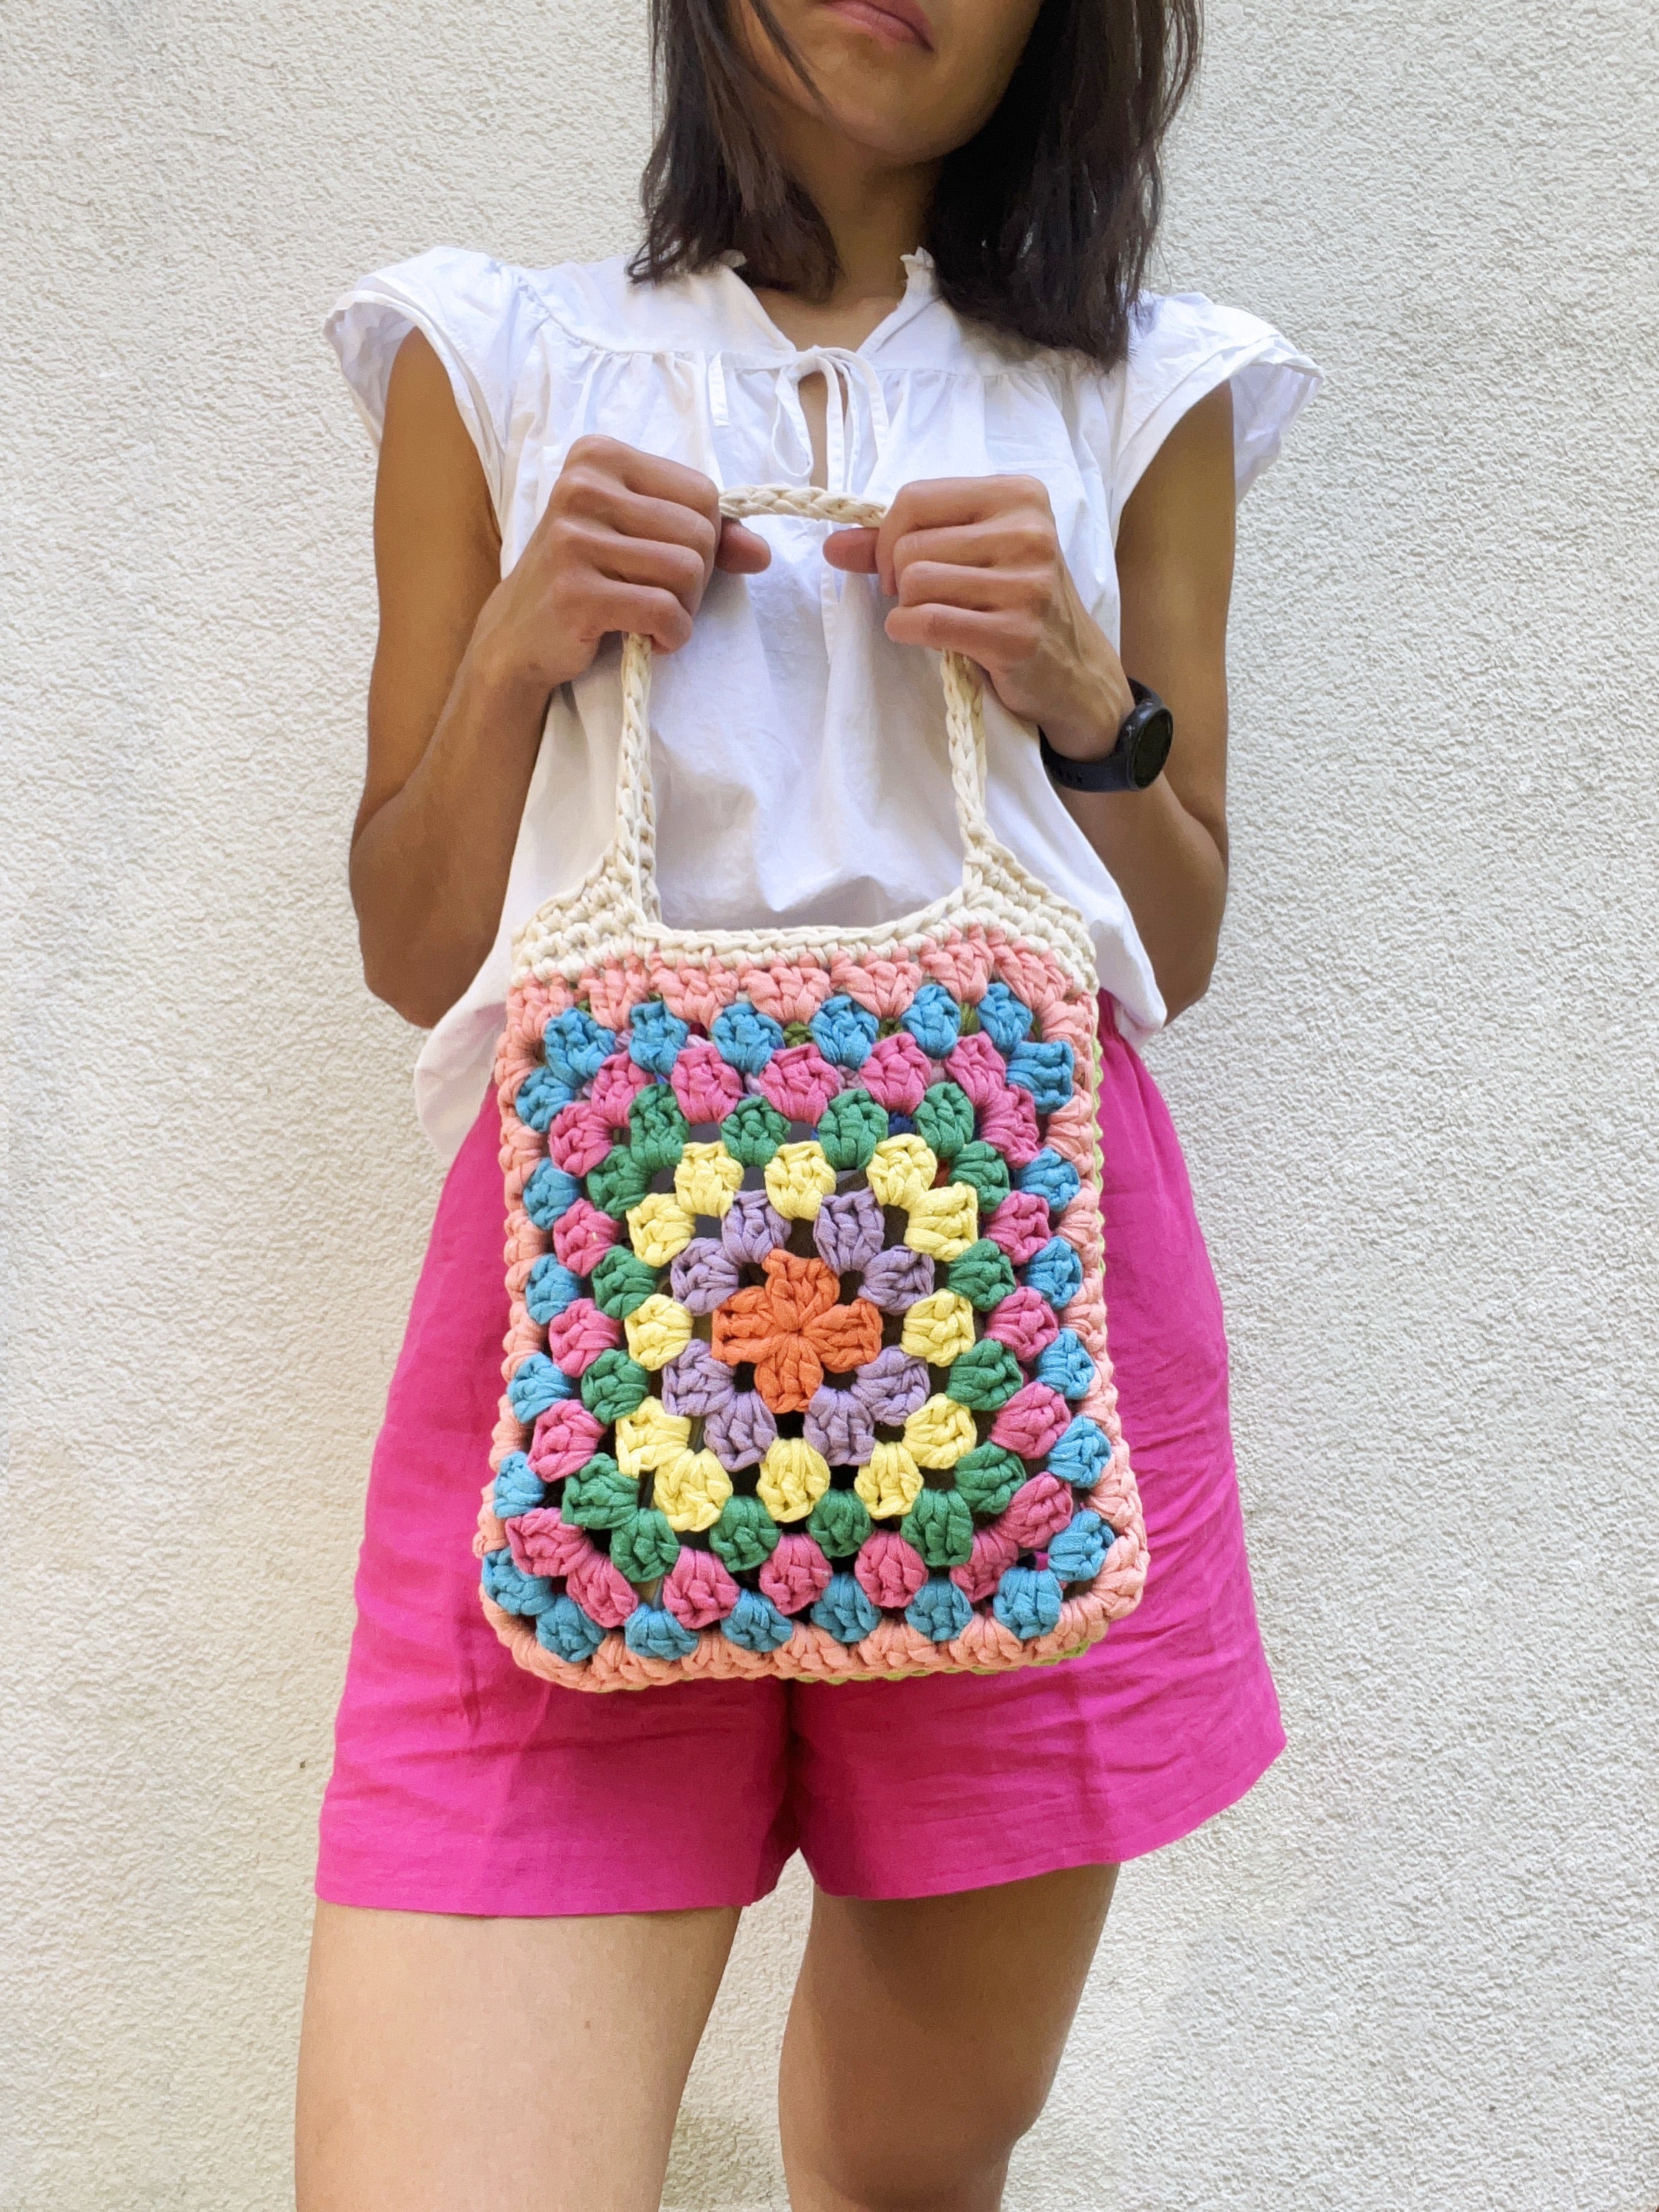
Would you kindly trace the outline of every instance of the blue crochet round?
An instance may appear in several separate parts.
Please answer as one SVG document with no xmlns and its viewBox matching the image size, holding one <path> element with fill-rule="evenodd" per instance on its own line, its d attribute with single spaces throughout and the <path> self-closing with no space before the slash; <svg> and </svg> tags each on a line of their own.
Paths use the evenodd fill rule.
<svg viewBox="0 0 1659 2212">
<path fill-rule="evenodd" d="M 545 1327 L 583 1294 L 580 1279 L 550 1254 L 542 1255 L 533 1263 L 526 1281 L 525 1294 L 526 1310 L 538 1326 Z"/>
<path fill-rule="evenodd" d="M 527 1215 L 537 1228 L 550 1230 L 556 1221 L 574 1205 L 582 1191 L 577 1180 L 547 1159 L 538 1164 L 525 1185 L 522 1201 Z"/>
<path fill-rule="evenodd" d="M 507 1395 L 515 1419 L 529 1425 L 554 1403 L 574 1395 L 576 1384 L 544 1353 L 537 1352 L 528 1355 L 517 1370 L 507 1386 Z"/>
<path fill-rule="evenodd" d="M 758 1592 L 743 1589 L 732 1613 L 720 1622 L 722 1632 L 734 1644 L 752 1652 L 773 1651 L 789 1641 L 793 1632 L 793 1624 L 772 1601 Z"/>
<path fill-rule="evenodd" d="M 926 1583 L 906 1608 L 905 1618 L 908 1625 L 939 1644 L 955 1640 L 973 1619 L 973 1607 L 963 1591 L 945 1577 L 935 1577 Z"/>
<path fill-rule="evenodd" d="M 1103 1431 L 1093 1419 L 1081 1415 L 1075 1417 L 1048 1455 L 1048 1471 L 1076 1488 L 1093 1488 L 1111 1455 L 1111 1446 Z"/>
<path fill-rule="evenodd" d="M 1076 1059 L 1070 1042 L 1062 1039 L 1019 1043 L 1007 1057 L 1007 1081 L 1029 1091 L 1039 1113 L 1054 1113 L 1066 1103 L 1073 1093 Z"/>
<path fill-rule="evenodd" d="M 1004 1571 L 992 1603 L 995 1617 L 1023 1641 L 1030 1641 L 1050 1632 L 1058 1623 L 1062 1606 L 1062 1589 L 1058 1577 L 1050 1571 L 1014 1566 Z"/>
<path fill-rule="evenodd" d="M 1028 1035 L 1034 1019 L 1032 1010 L 1015 996 L 1007 985 L 999 980 L 989 983 L 977 1006 L 979 1025 L 1006 1058 Z"/>
<path fill-rule="evenodd" d="M 560 1594 L 536 1621 L 536 1639 L 546 1649 L 570 1662 L 581 1664 L 590 1659 L 603 1640 L 605 1631 L 567 1593 Z"/>
<path fill-rule="evenodd" d="M 515 1451 L 505 1456 L 494 1478 L 492 1495 L 494 1511 L 503 1521 L 539 1507 L 545 1502 L 545 1486 L 532 1471 L 526 1454 Z"/>
<path fill-rule="evenodd" d="M 1073 1330 L 1064 1329 L 1041 1354 L 1036 1364 L 1036 1379 L 1053 1389 L 1070 1401 L 1082 1399 L 1088 1390 L 1096 1375 L 1095 1361 Z"/>
<path fill-rule="evenodd" d="M 670 1074 L 679 1053 L 690 1038 L 689 1024 L 671 1012 L 662 1000 L 654 1000 L 635 1006 L 630 1018 L 629 1051 L 635 1064 L 649 1073 L 664 1078 Z"/>
<path fill-rule="evenodd" d="M 920 988 L 901 1019 L 924 1053 L 933 1059 L 941 1060 L 956 1046 L 960 1036 L 961 1007 L 942 984 L 932 980 Z"/>
<path fill-rule="evenodd" d="M 1038 1250 L 1024 1270 L 1024 1282 L 1036 1290 L 1057 1312 L 1064 1309 L 1080 1291 L 1083 1280 L 1082 1261 L 1075 1248 L 1061 1237 L 1055 1237 Z"/>
<path fill-rule="evenodd" d="M 741 1073 L 757 1075 L 785 1043 L 784 1031 L 775 1020 L 757 1009 L 749 1000 L 738 1000 L 721 1010 L 712 1024 L 710 1036 L 722 1058 Z"/>
<path fill-rule="evenodd" d="M 667 1660 L 681 1659 L 696 1648 L 697 1634 L 685 1626 L 666 1607 L 642 1603 L 629 1614 L 624 1626 L 624 1638 L 630 1650 L 642 1656 Z"/>
<path fill-rule="evenodd" d="M 544 1066 L 537 1068 L 523 1081 L 515 1095 L 514 1106 L 520 1119 L 538 1133 L 545 1134 L 556 1114 L 577 1096 L 574 1089 Z"/>
<path fill-rule="evenodd" d="M 591 1014 L 580 1008 L 569 1008 L 550 1018 L 542 1037 L 545 1064 L 556 1077 L 574 1087 L 592 1079 L 603 1062 L 616 1049 L 616 1033 L 599 1024 Z"/>
<path fill-rule="evenodd" d="M 822 1596 L 811 1609 L 810 1620 L 844 1644 L 855 1644 L 872 1632 L 881 1619 L 878 1609 L 850 1572 L 834 1573 Z"/>
<path fill-rule="evenodd" d="M 1070 1523 L 1049 1543 L 1047 1554 L 1048 1567 L 1062 1584 L 1091 1581 L 1097 1575 L 1115 1535 L 1099 1515 L 1086 1507 L 1077 1513 Z"/>
<path fill-rule="evenodd" d="M 482 1562 L 481 1582 L 484 1593 L 505 1611 L 516 1615 L 534 1616 L 543 1613 L 554 1603 L 556 1594 L 552 1582 L 547 1577 L 525 1575 L 516 1565 L 508 1549 L 486 1553 Z"/>
<path fill-rule="evenodd" d="M 1061 1212 L 1078 1194 L 1082 1182 L 1077 1168 L 1051 1148 L 1045 1147 L 1015 1176 L 1017 1185 L 1021 1190 L 1034 1191 L 1044 1198 L 1054 1213 Z"/>
<path fill-rule="evenodd" d="M 829 999 L 807 1025 L 823 1057 L 834 1066 L 852 1069 L 861 1066 L 873 1048 L 879 1031 L 877 1016 L 843 994 Z"/>
</svg>

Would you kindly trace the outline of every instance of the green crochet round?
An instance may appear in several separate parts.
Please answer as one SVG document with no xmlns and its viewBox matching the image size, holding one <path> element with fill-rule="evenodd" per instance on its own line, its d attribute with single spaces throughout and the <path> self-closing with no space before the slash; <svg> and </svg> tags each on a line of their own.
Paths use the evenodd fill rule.
<svg viewBox="0 0 1659 2212">
<path fill-rule="evenodd" d="M 639 1510 L 638 1482 L 621 1474 L 614 1459 L 606 1454 L 598 1454 L 565 1482 L 561 1502 L 562 1519 L 587 1529 L 617 1528 L 625 1523 Z"/>
<path fill-rule="evenodd" d="M 925 1487 L 918 1495 L 908 1514 L 900 1522 L 900 1533 L 917 1549 L 928 1566 L 938 1569 L 966 1564 L 971 1557 L 974 1534 L 973 1517 L 966 1499 L 955 1489 Z"/>
<path fill-rule="evenodd" d="M 652 1170 L 641 1156 L 627 1147 L 617 1146 L 586 1177 L 586 1194 L 593 1206 L 620 1220 L 648 1194 Z"/>
<path fill-rule="evenodd" d="M 661 1510 L 653 1507 L 637 1510 L 614 1529 L 611 1547 L 611 1561 L 630 1583 L 650 1583 L 666 1575 L 678 1558 L 680 1540 Z"/>
<path fill-rule="evenodd" d="M 728 1499 L 710 1534 L 710 1545 L 733 1573 L 752 1570 L 763 1565 L 777 1545 L 781 1532 L 758 1497 L 736 1495 Z"/>
<path fill-rule="evenodd" d="M 945 1395 L 957 1402 L 975 1411 L 997 1412 L 1023 1387 L 1025 1379 L 1020 1364 L 1009 1347 L 993 1337 L 984 1337 L 975 1343 L 955 1361 L 945 1376 Z"/>
<path fill-rule="evenodd" d="M 595 1304 L 612 1319 L 623 1320 L 657 1291 L 659 1273 L 623 1246 L 615 1246 L 603 1255 L 595 1266 L 592 1279 L 592 1294 Z"/>
<path fill-rule="evenodd" d="M 1010 1194 L 1011 1182 L 1006 1162 L 993 1146 L 979 1139 L 963 1145 L 952 1164 L 951 1180 L 971 1186 L 977 1194 L 981 1219 L 991 1213 Z"/>
<path fill-rule="evenodd" d="M 952 1474 L 957 1492 L 975 1514 L 994 1516 L 1006 1510 L 1015 1492 L 1027 1478 L 1024 1461 L 1006 1448 L 988 1443 L 977 1445 L 957 1462 Z"/>
<path fill-rule="evenodd" d="M 916 1131 L 940 1160 L 952 1160 L 974 1137 L 975 1116 L 972 1103 L 960 1087 L 952 1082 L 944 1081 L 930 1086 L 914 1112 Z"/>
<path fill-rule="evenodd" d="M 860 1171 L 868 1164 L 876 1146 L 890 1133 L 888 1111 L 865 1089 L 854 1087 L 845 1090 L 830 1101 L 818 1123 L 816 1133 L 830 1165 L 839 1172 Z"/>
<path fill-rule="evenodd" d="M 788 1135 L 789 1122 L 769 1101 L 757 1095 L 744 1097 L 721 1123 L 721 1137 L 728 1152 L 745 1166 L 765 1167 Z"/>
<path fill-rule="evenodd" d="M 580 1390 L 584 1406 L 601 1423 L 609 1426 L 635 1411 L 650 1391 L 650 1377 L 647 1370 L 622 1350 L 611 1349 L 600 1353 L 582 1376 Z"/>
<path fill-rule="evenodd" d="M 690 1125 L 671 1086 L 660 1082 L 647 1086 L 636 1094 L 629 1108 L 631 1151 L 648 1175 L 677 1167 L 690 1136 Z"/>
<path fill-rule="evenodd" d="M 854 1556 L 871 1531 L 872 1523 L 866 1506 L 854 1491 L 831 1489 L 819 1501 L 807 1521 L 806 1529 L 830 1558 Z"/>
<path fill-rule="evenodd" d="M 946 1284 L 951 1291 L 965 1297 L 980 1311 L 988 1311 L 1013 1292 L 1016 1284 L 1012 1266 L 1001 1247 L 983 1237 L 971 1245 L 946 1269 Z"/>
</svg>

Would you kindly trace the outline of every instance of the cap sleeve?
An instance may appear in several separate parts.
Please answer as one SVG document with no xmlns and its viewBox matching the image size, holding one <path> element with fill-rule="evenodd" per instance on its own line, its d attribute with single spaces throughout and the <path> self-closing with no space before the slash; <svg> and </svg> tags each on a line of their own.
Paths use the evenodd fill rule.
<svg viewBox="0 0 1659 2212">
<path fill-rule="evenodd" d="M 337 301 L 324 325 L 361 414 L 377 447 L 382 434 L 391 368 L 404 339 L 416 328 L 427 337 L 447 371 L 459 411 L 478 453 L 498 520 L 504 516 L 509 498 L 509 434 L 514 392 L 527 348 L 545 313 L 512 270 L 481 254 L 441 247 L 365 277 Z"/>
<path fill-rule="evenodd" d="M 1278 456 L 1284 434 L 1322 382 L 1322 372 L 1273 326 L 1247 313 L 1215 303 L 1200 295 L 1151 295 L 1144 299 L 1124 368 L 1121 408 L 1109 474 L 1113 532 L 1132 491 L 1176 423 L 1211 391 L 1229 381 L 1232 386 L 1237 492 L 1240 498 Z"/>
</svg>

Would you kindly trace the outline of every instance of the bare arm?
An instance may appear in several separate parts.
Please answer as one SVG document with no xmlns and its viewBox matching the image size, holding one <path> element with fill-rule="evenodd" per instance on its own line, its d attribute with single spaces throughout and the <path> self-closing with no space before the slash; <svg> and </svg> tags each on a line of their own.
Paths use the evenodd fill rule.
<svg viewBox="0 0 1659 2212">
<path fill-rule="evenodd" d="M 1062 556 L 1046 489 L 1034 479 L 1013 477 L 919 481 L 901 489 L 880 529 L 839 532 L 825 545 L 832 566 L 876 575 L 896 601 L 885 624 L 895 641 L 962 651 L 981 664 L 1005 706 L 1041 726 L 1057 750 L 1082 759 L 1109 752 L 1133 702 L 1125 667 L 1165 697 L 1175 715 L 1177 736 L 1164 776 L 1143 794 L 1063 793 L 1065 802 L 1124 892 L 1172 1018 L 1204 994 L 1213 964 L 1226 889 L 1224 634 L 1233 558 L 1234 495 L 1231 392 L 1224 386 L 1196 405 L 1171 434 L 1132 495 L 1121 520 L 1117 551 L 1122 609 L 1121 659 L 1083 605 Z"/>
<path fill-rule="evenodd" d="M 638 629 L 667 653 L 684 644 L 714 565 L 752 574 L 770 558 L 763 540 L 719 516 L 715 486 L 696 472 L 603 439 L 578 440 L 525 553 L 506 580 L 499 577 L 500 539 L 482 467 L 454 404 L 445 369 L 422 337 L 405 339 L 392 368 L 377 484 L 374 535 L 381 622 L 370 687 L 368 771 L 351 846 L 350 883 L 368 987 L 413 1023 L 430 1026 L 463 994 L 495 937 L 516 835 L 549 702 L 556 688 L 587 667 L 608 631 Z"/>
<path fill-rule="evenodd" d="M 1061 794 L 1125 895 L 1172 1018 L 1205 994 L 1213 969 L 1227 890 L 1225 634 L 1233 566 L 1236 497 L 1231 390 L 1224 386 L 1196 405 L 1171 433 L 1132 494 L 1121 518 L 1117 548 L 1121 611 L 1121 665 L 1165 698 L 1175 716 L 1176 736 L 1164 774 L 1145 793 Z"/>
</svg>

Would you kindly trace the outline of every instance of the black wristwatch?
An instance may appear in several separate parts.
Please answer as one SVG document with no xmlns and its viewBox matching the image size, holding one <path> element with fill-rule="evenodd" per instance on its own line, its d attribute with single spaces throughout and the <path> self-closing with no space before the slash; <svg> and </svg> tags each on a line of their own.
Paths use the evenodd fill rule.
<svg viewBox="0 0 1659 2212">
<path fill-rule="evenodd" d="M 1042 732 L 1039 732 L 1041 758 L 1052 781 L 1066 789 L 1092 792 L 1140 791 L 1148 787 L 1164 769 L 1174 738 L 1173 714 L 1161 698 L 1148 687 L 1129 678 L 1135 703 L 1121 726 L 1113 749 L 1103 756 L 1083 762 L 1056 752 Z"/>
</svg>

